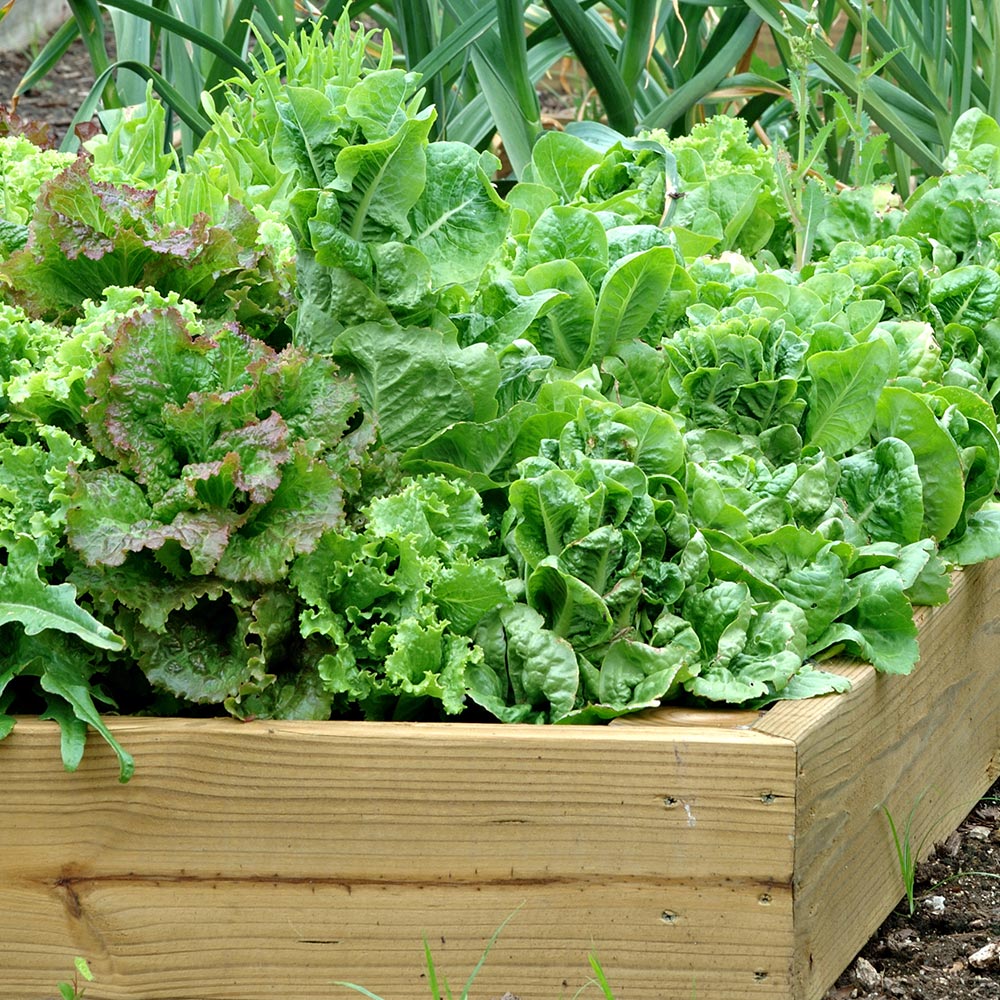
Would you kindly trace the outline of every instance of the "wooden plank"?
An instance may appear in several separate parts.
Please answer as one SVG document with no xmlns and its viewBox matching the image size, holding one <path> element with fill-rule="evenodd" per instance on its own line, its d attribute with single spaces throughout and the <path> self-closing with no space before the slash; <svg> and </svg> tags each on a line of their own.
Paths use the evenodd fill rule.
<svg viewBox="0 0 1000 1000">
<path fill-rule="evenodd" d="M 114 722 L 115 733 L 137 758 L 136 776 L 124 787 L 114 780 L 115 761 L 97 740 L 92 740 L 79 773 L 55 772 L 58 734 L 50 724 L 22 721 L 0 749 L 7 807 L 2 821 L 18 828 L 17 843 L 0 854 L 0 873 L 50 871 L 72 843 L 77 855 L 67 874 L 114 875 L 133 870 L 205 876 L 263 874 L 300 877 L 338 872 L 344 879 L 471 879 L 575 877 L 613 872 L 659 876 L 663 862 L 647 846 L 668 837 L 678 862 L 689 877 L 774 878 L 791 871 L 791 847 L 780 840 L 793 816 L 794 771 L 790 744 L 762 734 L 685 731 L 678 739 L 638 730 L 352 723 L 236 723 L 230 720 L 127 719 Z M 764 846 L 748 857 L 745 840 L 760 835 Z M 440 843 L 449 842 L 448 870 L 440 870 Z M 427 872 L 414 868 L 414 858 L 426 860 Z M 503 851 L 485 850 L 495 841 Z"/>
<path fill-rule="evenodd" d="M 914 809 L 912 844 L 923 845 L 923 855 L 956 827 L 1000 772 L 1000 689 L 997 672 L 997 637 L 1000 632 L 1000 565 L 994 562 L 958 573 L 948 605 L 920 609 L 921 661 L 910 677 L 879 676 L 867 665 L 840 668 L 853 680 L 853 690 L 844 696 L 803 703 L 782 703 L 766 714 L 754 728 L 795 741 L 798 759 L 795 877 L 796 998 L 815 1000 L 822 995 L 903 895 L 903 886 L 889 826 L 881 807 L 884 803 L 900 828 Z"/>
<path fill-rule="evenodd" d="M 596 953 L 620 996 L 720 1000 L 772 1000 L 787 993 L 790 975 L 791 889 L 736 882 L 711 884 L 617 879 L 528 886 L 512 884 L 415 886 L 389 883 L 352 886 L 334 882 L 98 880 L 74 884 L 72 907 L 36 886 L 9 893 L 0 924 L 5 943 L 2 996 L 24 1000 L 42 1000 L 71 967 L 73 954 L 86 953 L 98 978 L 86 996 L 98 1000 L 332 1000 L 353 995 L 330 985 L 337 980 L 356 981 L 389 1000 L 426 1000 L 427 988 L 421 938 L 426 933 L 437 965 L 458 993 L 502 918 L 514 912 L 482 970 L 473 996 L 498 997 L 508 990 L 524 997 L 571 997 L 589 976 L 588 952 Z M 71 947 L 53 951 L 26 935 L 27 922 L 73 938 Z"/>
<path fill-rule="evenodd" d="M 324 966 L 310 988 L 325 996 L 337 974 L 376 984 L 393 1000 L 419 995 L 420 931 L 455 939 L 456 965 L 471 968 L 489 933 L 521 900 L 527 904 L 503 936 L 512 957 L 505 990 L 548 982 L 555 962 L 565 979 L 585 965 L 588 948 L 604 942 L 603 960 L 629 982 L 632 997 L 690 999 L 689 979 L 663 985 L 664 968 L 718 984 L 718 1000 L 752 995 L 753 982 L 776 984 L 789 979 L 795 747 L 786 740 L 748 730 L 721 731 L 695 726 L 668 733 L 654 727 L 571 728 L 343 723 L 237 723 L 227 720 L 121 719 L 112 726 L 137 759 L 136 777 L 118 785 L 114 757 L 94 740 L 77 774 L 57 771 L 58 734 L 50 724 L 23 721 L 0 747 L 6 806 L 0 818 L 0 890 L 20 902 L 0 915 L 0 939 L 17 943 L 19 989 L 51 990 L 53 969 L 37 965 L 38 955 L 86 954 L 101 984 L 87 995 L 127 1000 L 218 996 L 304 998 L 301 941 L 287 932 L 293 914 L 320 893 L 322 910 L 349 924 L 355 951 L 329 951 L 347 964 L 342 973 Z M 249 940 L 255 964 L 265 963 L 259 994 L 241 971 Z M 341 939 L 320 921 L 302 940 Z M 385 965 L 393 947 L 409 958 Z M 725 940 L 753 941 L 752 947 L 724 947 Z M 533 941 L 560 941 L 540 953 Z M 367 944 L 376 927 L 379 947 Z"/>
</svg>

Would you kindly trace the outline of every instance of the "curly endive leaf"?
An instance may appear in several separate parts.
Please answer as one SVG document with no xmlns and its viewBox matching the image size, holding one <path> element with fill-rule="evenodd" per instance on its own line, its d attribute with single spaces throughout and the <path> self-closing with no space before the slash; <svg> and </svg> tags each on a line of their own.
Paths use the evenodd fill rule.
<svg viewBox="0 0 1000 1000">
<path fill-rule="evenodd" d="M 15 635 L 12 641 L 4 641 L 0 646 L 18 664 L 11 670 L 0 671 L 0 692 L 13 677 L 19 675 L 37 678 L 42 691 L 47 695 L 48 711 L 41 717 L 54 719 L 59 723 L 62 733 L 61 747 L 64 765 L 67 770 L 75 770 L 82 757 L 85 725 L 96 729 L 117 755 L 119 763 L 119 780 L 124 783 L 130 779 L 134 770 L 134 762 L 130 754 L 122 748 L 103 720 L 94 700 L 113 705 L 95 681 L 95 666 L 91 658 L 67 634 L 46 630 L 38 635 Z M 0 735 L 10 725 L 0 713 Z M 0 711 L 7 706 L 0 698 Z"/>
</svg>

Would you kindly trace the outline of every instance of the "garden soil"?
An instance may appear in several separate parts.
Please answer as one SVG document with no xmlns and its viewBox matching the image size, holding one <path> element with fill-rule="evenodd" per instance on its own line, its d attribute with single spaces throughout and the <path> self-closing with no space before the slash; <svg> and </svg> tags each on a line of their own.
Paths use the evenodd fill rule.
<svg viewBox="0 0 1000 1000">
<path fill-rule="evenodd" d="M 823 1000 L 1000 1000 L 1000 781 L 955 832 L 918 868 L 915 889 L 916 908 L 912 916 L 904 898 Z M 52 125 L 54 142 L 59 143 L 94 78 L 86 52 L 77 44 L 41 85 L 22 96 L 16 110 L 23 119 L 37 119 Z M 31 52 L 0 54 L 0 104 L 10 104 L 9 98 L 31 60 Z M 613 987 L 614 969 L 607 969 L 608 976 Z M 517 1000 L 510 993 L 505 1000 Z"/>
</svg>

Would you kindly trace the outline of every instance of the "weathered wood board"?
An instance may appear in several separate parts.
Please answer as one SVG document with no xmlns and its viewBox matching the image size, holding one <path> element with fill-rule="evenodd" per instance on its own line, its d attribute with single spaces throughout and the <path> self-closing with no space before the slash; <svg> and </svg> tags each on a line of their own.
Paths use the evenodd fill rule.
<svg viewBox="0 0 1000 1000">
<path fill-rule="evenodd" d="M 948 606 L 921 612 L 922 661 L 910 678 L 878 677 L 867 667 L 843 666 L 855 682 L 849 695 L 778 705 L 762 715 L 672 712 L 605 728 L 119 719 L 112 728 L 136 758 L 136 776 L 120 786 L 115 758 L 94 739 L 78 773 L 61 772 L 55 725 L 23 720 L 0 746 L 0 1000 L 42 1000 L 71 973 L 73 956 L 85 955 L 97 977 L 87 1000 L 309 1000 L 353 995 L 333 981 L 355 981 L 389 1000 L 428 996 L 422 939 L 426 935 L 438 968 L 459 990 L 499 923 L 513 913 L 477 980 L 476 997 L 570 998 L 589 976 L 587 952 L 597 953 L 620 1000 L 817 1000 L 901 895 L 902 887 L 882 803 L 903 819 L 918 800 L 913 837 L 928 847 L 951 830 L 1000 771 L 1000 687 L 996 666 L 1000 628 L 1000 567 L 993 564 L 963 572 Z"/>
</svg>

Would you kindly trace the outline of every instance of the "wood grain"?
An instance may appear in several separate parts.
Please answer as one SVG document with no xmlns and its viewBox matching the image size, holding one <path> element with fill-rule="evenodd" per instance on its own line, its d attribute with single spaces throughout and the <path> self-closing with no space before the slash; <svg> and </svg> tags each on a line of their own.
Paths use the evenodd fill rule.
<svg viewBox="0 0 1000 1000">
<path fill-rule="evenodd" d="M 328 882 L 111 879 L 73 882 L 70 906 L 55 893 L 24 889 L 12 901 L 22 914 L 21 929 L 5 927 L 5 955 L 14 961 L 15 973 L 5 975 L 4 997 L 33 1000 L 52 996 L 38 984 L 38 969 L 49 970 L 49 984 L 71 967 L 72 954 L 84 948 L 99 979 L 87 996 L 119 1000 L 259 1000 L 276 997 L 318 1000 L 351 995 L 330 985 L 337 979 L 360 983 L 389 1000 L 425 1000 L 428 994 L 421 939 L 426 933 L 438 966 L 458 992 L 502 919 L 513 912 L 477 982 L 476 997 L 498 997 L 510 989 L 525 997 L 571 997 L 588 977 L 587 952 L 597 953 L 621 997 L 705 996 L 722 1000 L 770 1000 L 788 989 L 791 966 L 791 890 L 740 882 L 696 883 L 614 879 L 531 885 L 442 883 L 420 887 L 391 882 L 356 885 Z M 73 947 L 62 951 L 61 967 L 53 968 L 53 953 L 24 938 L 25 915 L 54 934 L 73 935 Z"/>
<path fill-rule="evenodd" d="M 957 574 L 948 605 L 919 609 L 921 660 L 908 678 L 879 675 L 868 666 L 842 666 L 839 671 L 851 677 L 854 686 L 847 695 L 804 703 L 783 703 L 767 714 L 754 728 L 795 741 L 798 757 L 795 876 L 796 1000 L 814 1000 L 822 995 L 903 895 L 904 889 L 884 805 L 901 831 L 912 811 L 912 845 L 925 856 L 955 828 L 997 777 L 1000 744 L 1000 663 L 997 640 L 1000 635 L 1000 566 L 995 561 Z"/>
<path fill-rule="evenodd" d="M 591 946 L 637 997 L 690 996 L 690 980 L 715 984 L 709 997 L 767 996 L 789 977 L 795 757 L 790 741 L 748 730 L 629 728 L 562 728 L 344 723 L 237 723 L 227 720 L 122 719 L 112 726 L 136 757 L 136 775 L 128 785 L 117 784 L 114 758 L 95 740 L 76 774 L 57 772 L 58 736 L 51 724 L 22 721 L 0 748 L 6 805 L 1 817 L 0 888 L 17 903 L 0 911 L 0 935 L 7 943 L 19 999 L 45 996 L 74 953 L 90 958 L 99 983 L 87 996 L 120 1000 L 222 996 L 297 998 L 328 995 L 330 979 L 346 977 L 384 991 L 392 999 L 422 996 L 420 934 L 444 935 L 454 949 L 453 967 L 470 970 L 494 927 L 521 902 L 525 904 L 502 936 L 509 962 L 488 963 L 499 989 L 553 995 L 551 981 L 583 976 Z M 661 985 L 666 969 L 684 973 L 673 986 Z M 753 947 L 727 948 L 732 940 L 753 941 Z M 325 949 L 306 941 L 341 941 Z"/>
</svg>

